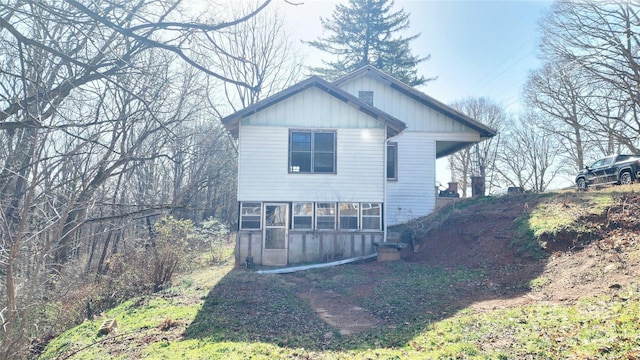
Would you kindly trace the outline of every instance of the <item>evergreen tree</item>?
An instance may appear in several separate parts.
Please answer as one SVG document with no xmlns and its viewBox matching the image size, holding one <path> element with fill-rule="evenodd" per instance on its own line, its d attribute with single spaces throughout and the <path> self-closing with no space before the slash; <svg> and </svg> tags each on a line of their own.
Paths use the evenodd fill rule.
<svg viewBox="0 0 640 360">
<path fill-rule="evenodd" d="M 435 78 L 428 79 L 423 76 L 418 76 L 416 66 L 423 61 L 428 60 L 430 56 L 422 58 L 413 55 L 409 45 L 411 41 L 416 39 L 420 34 L 407 37 L 403 37 L 397 34 L 409 27 L 409 15 L 402 9 L 396 12 L 391 11 L 394 4 L 394 0 L 349 0 L 348 5 L 338 4 L 330 18 L 321 18 L 322 26 L 329 36 L 308 42 L 308 44 L 323 51 L 337 56 L 337 60 L 329 61 L 323 61 L 324 67 L 312 68 L 312 70 L 330 80 L 336 79 L 365 65 L 371 65 L 412 86 L 421 85 Z"/>
</svg>

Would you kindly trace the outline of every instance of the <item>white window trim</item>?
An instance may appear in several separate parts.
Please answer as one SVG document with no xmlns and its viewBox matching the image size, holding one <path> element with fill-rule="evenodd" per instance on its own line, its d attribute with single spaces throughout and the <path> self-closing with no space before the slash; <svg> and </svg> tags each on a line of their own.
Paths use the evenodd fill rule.
<svg viewBox="0 0 640 360">
<path fill-rule="evenodd" d="M 338 211 L 338 204 L 334 202 L 324 202 L 320 201 L 322 202 L 314 202 L 314 229 L 320 231 L 334 231 L 337 229 L 338 223 L 338 217 L 337 219 Z M 322 216 L 323 217 L 329 217 L 329 215 L 319 215 L 318 208 L 318 204 L 328 204 L 326 203 L 333 204 L 334 208 L 333 220 L 333 228 L 329 229 L 319 229 L 318 226 L 318 218 Z"/>
<path fill-rule="evenodd" d="M 358 231 L 361 229 L 360 218 L 360 207 L 361 209 L 360 203 L 354 202 L 341 202 L 339 203 L 338 204 L 338 229 L 341 231 Z M 348 204 L 353 205 L 353 204 L 357 205 L 356 215 L 346 215 L 343 217 L 355 218 L 357 223 L 355 228 L 343 228 L 342 225 L 342 221 L 341 221 L 343 216 L 340 207 L 343 204 Z"/>
<path fill-rule="evenodd" d="M 291 225 L 292 230 L 305 231 L 309 231 L 314 229 L 315 227 L 314 225 L 316 221 L 315 222 L 316 207 L 315 202 L 311 201 L 302 201 L 298 202 L 293 202 L 291 206 L 292 210 L 292 217 L 291 221 L 292 223 L 292 227 Z M 296 228 L 296 224 L 295 221 L 296 217 L 309 217 L 309 215 L 296 215 L 295 210 L 296 203 L 297 204 L 311 204 L 312 209 L 311 210 L 311 221 L 310 228 Z"/>
<path fill-rule="evenodd" d="M 241 230 L 261 230 L 262 228 L 262 216 L 263 214 L 262 203 L 257 201 L 244 201 L 240 203 L 240 212 L 238 228 Z M 259 227 L 257 228 L 246 228 L 242 226 L 243 222 L 243 218 L 246 216 L 256 216 L 258 217 Z M 243 214 L 244 204 L 259 204 L 260 213 L 257 215 L 254 214 L 248 215 Z"/>
</svg>

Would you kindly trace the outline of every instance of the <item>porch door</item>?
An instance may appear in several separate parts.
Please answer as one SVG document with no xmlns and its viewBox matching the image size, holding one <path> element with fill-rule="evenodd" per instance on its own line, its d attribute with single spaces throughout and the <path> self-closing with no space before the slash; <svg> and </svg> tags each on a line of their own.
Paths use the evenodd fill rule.
<svg viewBox="0 0 640 360">
<path fill-rule="evenodd" d="M 288 204 L 272 203 L 265 203 L 265 215 L 263 241 L 263 248 L 262 265 L 287 265 L 288 239 Z"/>
</svg>

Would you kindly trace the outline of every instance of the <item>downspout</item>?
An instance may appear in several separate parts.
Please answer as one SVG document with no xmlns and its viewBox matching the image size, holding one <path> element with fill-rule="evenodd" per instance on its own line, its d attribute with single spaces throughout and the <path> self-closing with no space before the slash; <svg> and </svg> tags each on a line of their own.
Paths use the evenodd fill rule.
<svg viewBox="0 0 640 360">
<path fill-rule="evenodd" d="M 383 214 L 382 218 L 383 224 L 383 242 L 387 242 L 387 182 L 388 184 L 387 175 L 387 153 L 388 143 L 389 139 L 387 137 L 388 131 L 386 123 L 385 128 L 384 136 L 385 140 L 383 143 L 383 177 L 382 175 L 383 183 L 383 208 L 382 210 Z"/>
<path fill-rule="evenodd" d="M 284 274 L 307 270 L 321 268 L 331 267 L 350 263 L 369 260 L 377 257 L 377 253 L 368 255 L 362 256 L 346 259 L 336 261 L 328 263 L 324 263 L 307 265 L 297 266 L 277 269 L 267 270 L 259 270 L 255 272 L 258 274 Z"/>
</svg>

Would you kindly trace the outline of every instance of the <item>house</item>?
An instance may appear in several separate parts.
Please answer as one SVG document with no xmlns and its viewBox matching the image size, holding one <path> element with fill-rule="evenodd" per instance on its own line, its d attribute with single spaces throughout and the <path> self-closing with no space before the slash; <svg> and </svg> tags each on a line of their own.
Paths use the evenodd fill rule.
<svg viewBox="0 0 640 360">
<path fill-rule="evenodd" d="M 250 256 L 255 264 L 274 265 L 330 261 L 375 253 L 374 242 L 385 242 L 387 227 L 429 214 L 436 206 L 436 159 L 453 153 L 470 145 L 495 135 L 495 131 L 371 66 L 366 66 L 332 83 L 317 77 L 312 77 L 223 119 L 222 123 L 238 141 L 238 183 L 239 223 L 236 248 L 236 261 L 241 264 Z"/>
</svg>

